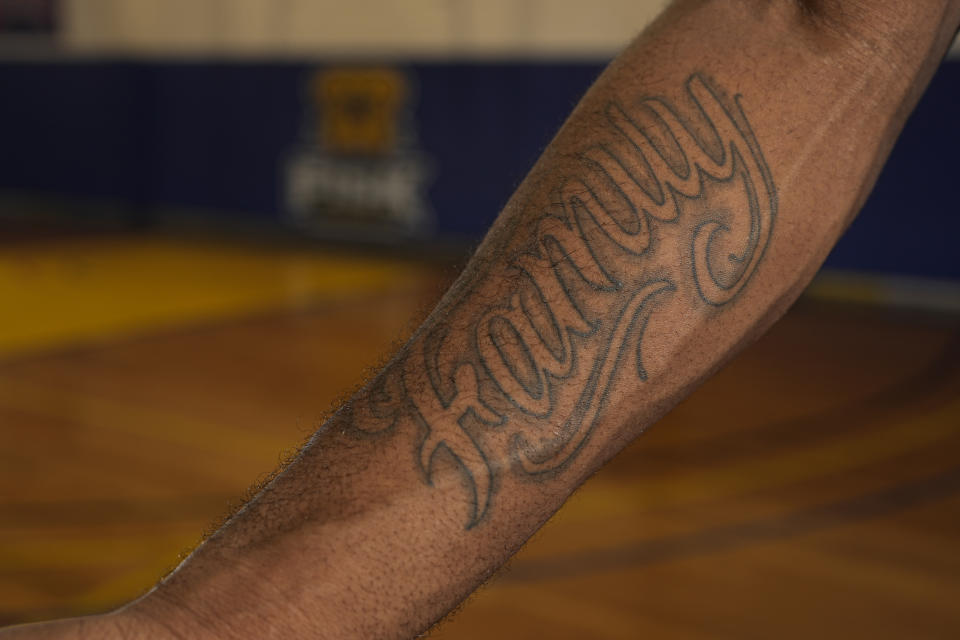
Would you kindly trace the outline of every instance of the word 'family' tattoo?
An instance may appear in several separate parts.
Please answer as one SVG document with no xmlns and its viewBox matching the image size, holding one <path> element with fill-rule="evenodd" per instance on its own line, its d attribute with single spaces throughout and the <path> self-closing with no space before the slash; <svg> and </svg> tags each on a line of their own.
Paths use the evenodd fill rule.
<svg viewBox="0 0 960 640">
<path fill-rule="evenodd" d="M 645 98 L 629 109 L 613 101 L 603 109 L 605 139 L 579 154 L 580 173 L 559 180 L 549 204 L 537 213 L 534 238 L 505 257 L 516 275 L 513 290 L 491 301 L 496 286 L 482 280 L 472 283 L 441 326 L 417 336 L 398 364 L 374 382 L 365 399 L 354 407 L 354 427 L 375 434 L 407 424 L 417 433 L 415 458 L 426 483 L 432 485 L 437 457 L 444 454 L 461 469 L 470 502 L 467 529 L 487 515 L 502 469 L 491 460 L 510 460 L 509 469 L 519 477 L 534 479 L 557 475 L 582 451 L 620 376 L 629 375 L 642 382 L 648 379 L 641 352 L 648 321 L 661 300 L 690 290 L 687 299 L 702 309 L 721 308 L 735 298 L 751 278 L 769 243 L 777 211 L 777 194 L 771 174 L 738 97 L 728 98 L 697 73 L 686 83 L 690 119 L 664 98 Z M 736 190 L 738 206 L 714 193 Z M 468 327 L 453 339 L 450 326 Z M 657 251 L 679 235 L 669 252 Z"/>
</svg>

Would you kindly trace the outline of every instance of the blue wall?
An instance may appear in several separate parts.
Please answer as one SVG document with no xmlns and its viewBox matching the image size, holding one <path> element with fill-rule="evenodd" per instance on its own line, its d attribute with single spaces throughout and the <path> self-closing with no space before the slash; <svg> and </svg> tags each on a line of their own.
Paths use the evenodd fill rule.
<svg viewBox="0 0 960 640">
<path fill-rule="evenodd" d="M 169 208 L 192 208 L 223 212 L 224 216 L 282 222 L 282 159 L 296 143 L 304 120 L 304 85 L 316 63 L 193 63 L 57 62 L 0 64 L 0 190 L 120 201 L 139 211 Z M 436 233 L 444 237 L 477 237 L 483 232 L 598 71 L 601 65 L 566 63 L 508 64 L 450 64 L 404 65 L 417 87 L 415 122 L 420 149 L 432 158 L 435 173 L 428 196 L 437 217 Z M 829 260 L 833 267 L 959 278 L 960 209 L 953 194 L 960 175 L 960 123 L 955 116 L 960 99 L 960 61 L 943 65 L 898 144 L 871 199 Z"/>
</svg>

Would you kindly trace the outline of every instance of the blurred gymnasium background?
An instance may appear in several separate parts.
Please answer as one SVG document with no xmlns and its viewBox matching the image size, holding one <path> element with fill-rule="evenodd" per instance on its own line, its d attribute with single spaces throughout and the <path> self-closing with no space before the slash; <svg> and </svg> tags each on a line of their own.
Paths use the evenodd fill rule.
<svg viewBox="0 0 960 640">
<path fill-rule="evenodd" d="M 428 310 L 584 90 L 605 64 L 665 4 L 658 0 L 352 0 L 0 0 L 0 624 L 106 610 L 143 592 L 197 540 L 200 532 L 314 429 L 336 398 L 348 391 Z M 946 60 L 905 131 L 872 197 L 804 298 L 776 328 L 589 483 L 511 565 L 433 636 L 528 638 L 956 637 L 960 623 L 960 226 L 955 186 L 960 170 L 960 57 Z"/>
</svg>

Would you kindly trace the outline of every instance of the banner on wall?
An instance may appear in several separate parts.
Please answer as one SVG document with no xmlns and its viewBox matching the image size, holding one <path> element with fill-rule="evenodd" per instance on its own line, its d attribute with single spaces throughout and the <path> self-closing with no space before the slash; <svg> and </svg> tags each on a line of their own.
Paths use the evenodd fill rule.
<svg viewBox="0 0 960 640">
<path fill-rule="evenodd" d="M 297 227 L 323 234 L 361 234 L 365 237 L 384 235 L 418 236 L 429 233 L 435 218 L 425 195 L 431 175 L 431 163 L 419 146 L 413 115 L 414 84 L 406 73 L 392 68 L 326 68 L 311 73 L 304 92 L 305 106 L 300 138 L 284 161 L 285 204 L 288 217 Z"/>
</svg>

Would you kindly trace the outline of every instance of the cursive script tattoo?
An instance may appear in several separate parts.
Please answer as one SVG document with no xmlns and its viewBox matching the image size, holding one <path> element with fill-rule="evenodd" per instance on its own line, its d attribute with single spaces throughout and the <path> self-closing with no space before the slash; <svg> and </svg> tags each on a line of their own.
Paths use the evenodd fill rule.
<svg viewBox="0 0 960 640">
<path fill-rule="evenodd" d="M 727 97 L 698 73 L 686 82 L 689 118 L 665 98 L 644 98 L 629 108 L 612 101 L 602 110 L 602 129 L 595 143 L 577 156 L 578 170 L 556 181 L 547 204 L 534 212 L 534 233 L 528 242 L 516 246 L 506 239 L 502 248 L 509 291 L 476 277 L 458 292 L 458 301 L 445 309 L 445 320 L 416 336 L 397 362 L 372 384 L 367 395 L 354 406 L 354 425 L 365 433 L 384 433 L 404 424 L 416 435 L 415 461 L 426 484 L 434 485 L 438 460 L 445 456 L 460 470 L 468 495 L 467 529 L 472 528 L 489 512 L 500 474 L 511 473 L 530 480 L 547 479 L 564 471 L 583 449 L 617 385 L 626 375 L 641 383 L 649 379 L 643 356 L 646 326 L 666 298 L 684 295 L 689 306 L 716 312 L 735 299 L 751 278 L 769 242 L 778 210 L 774 181 L 738 97 Z"/>
</svg>

